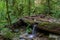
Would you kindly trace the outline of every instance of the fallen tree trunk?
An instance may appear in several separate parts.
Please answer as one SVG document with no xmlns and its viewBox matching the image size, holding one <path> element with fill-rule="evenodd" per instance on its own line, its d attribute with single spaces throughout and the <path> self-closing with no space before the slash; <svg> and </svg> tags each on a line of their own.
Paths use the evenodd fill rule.
<svg viewBox="0 0 60 40">
<path fill-rule="evenodd" d="M 36 16 L 33 16 L 29 17 L 25 17 L 21 19 L 19 19 L 15 24 L 14 22 L 11 26 L 10 24 L 10 28 L 18 28 L 22 26 L 26 26 L 25 27 L 29 24 L 34 24 L 36 21 L 38 24 L 37 28 L 40 29 L 38 30 L 43 32 L 43 33 L 47 32 L 45 33 L 50 33 L 60 35 L 60 22 L 58 21 L 57 23 L 56 20 L 50 18 L 49 20 L 49 18 L 47 19 L 44 17 Z"/>
<path fill-rule="evenodd" d="M 41 31 L 42 29 L 44 33 L 45 30 L 45 32 L 55 34 L 59 34 L 60 36 L 60 22 L 58 20 L 54 20 L 54 18 L 52 21 L 44 18 L 41 18 L 33 16 L 34 17 L 31 17 L 27 18 L 29 17 L 24 18 L 24 22 L 32 24 L 34 24 L 36 21 L 38 24 L 37 28 L 38 27 Z M 57 21 L 57 22 L 56 23 L 56 21 Z"/>
</svg>

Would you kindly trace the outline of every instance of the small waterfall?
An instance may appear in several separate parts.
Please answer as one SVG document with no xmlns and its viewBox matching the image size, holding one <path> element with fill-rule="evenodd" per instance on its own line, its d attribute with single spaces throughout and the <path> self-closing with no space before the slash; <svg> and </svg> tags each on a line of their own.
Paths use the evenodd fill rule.
<svg viewBox="0 0 60 40">
<path fill-rule="evenodd" d="M 35 32 L 37 25 L 35 24 L 33 25 L 32 34 L 36 34 L 36 30 Z"/>
<path fill-rule="evenodd" d="M 35 37 L 36 37 L 36 31 L 37 23 L 36 23 L 33 25 L 32 34 L 31 34 L 27 37 L 31 39 Z"/>
<path fill-rule="evenodd" d="M 32 31 L 32 34 L 36 34 L 36 31 L 37 23 L 34 23 Z M 36 19 L 34 19 L 34 22 L 36 22 Z"/>
<path fill-rule="evenodd" d="M 25 37 L 32 40 L 35 36 L 36 38 L 36 31 L 37 23 L 34 23 L 33 25 L 32 34 L 26 34 Z M 22 38 L 20 40 L 25 38 L 21 37 L 23 38 L 19 37 Z M 36 21 L 35 19 L 34 21 Z"/>
<path fill-rule="evenodd" d="M 36 28 L 38 23 L 36 23 L 36 19 L 34 19 L 35 24 L 34 22 L 33 26 L 32 33 L 29 37 L 31 38 L 36 37 Z"/>
</svg>

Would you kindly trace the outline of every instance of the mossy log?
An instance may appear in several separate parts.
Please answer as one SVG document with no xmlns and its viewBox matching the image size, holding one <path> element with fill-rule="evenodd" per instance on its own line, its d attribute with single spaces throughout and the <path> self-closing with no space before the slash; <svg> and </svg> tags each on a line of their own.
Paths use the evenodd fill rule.
<svg viewBox="0 0 60 40">
<path fill-rule="evenodd" d="M 57 23 L 54 18 L 52 21 L 44 18 L 34 17 L 29 17 L 31 18 L 25 17 L 24 20 L 24 22 L 28 23 L 33 24 L 36 22 L 38 23 L 38 26 L 37 27 L 41 30 L 43 30 L 50 33 L 55 34 L 59 34 L 60 36 L 60 23 L 57 19 Z"/>
<path fill-rule="evenodd" d="M 17 28 L 18 28 L 22 26 L 26 26 L 25 27 L 29 24 L 34 24 L 36 21 L 38 24 L 37 28 L 41 30 L 38 31 L 43 30 L 43 33 L 45 31 L 46 32 L 55 34 L 59 34 L 60 36 L 60 22 L 59 21 L 52 18 L 48 18 L 43 15 L 44 16 L 34 16 L 21 18 L 15 23 L 14 22 L 11 26 L 10 24 L 10 28 L 14 28 L 12 29 Z"/>
</svg>

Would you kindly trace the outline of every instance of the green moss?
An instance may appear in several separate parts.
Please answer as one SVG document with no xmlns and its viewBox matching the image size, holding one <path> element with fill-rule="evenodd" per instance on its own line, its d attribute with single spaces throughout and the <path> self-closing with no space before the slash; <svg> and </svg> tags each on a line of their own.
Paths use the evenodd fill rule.
<svg viewBox="0 0 60 40">
<path fill-rule="evenodd" d="M 51 23 L 47 22 L 43 22 L 38 24 L 41 26 L 49 25 Z"/>
</svg>

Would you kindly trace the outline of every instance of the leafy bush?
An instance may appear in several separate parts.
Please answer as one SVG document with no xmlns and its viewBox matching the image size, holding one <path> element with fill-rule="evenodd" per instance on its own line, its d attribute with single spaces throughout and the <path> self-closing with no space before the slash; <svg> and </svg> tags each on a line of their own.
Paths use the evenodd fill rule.
<svg viewBox="0 0 60 40">
<path fill-rule="evenodd" d="M 50 3 L 51 5 L 51 9 L 52 7 L 51 12 L 53 13 L 52 16 L 58 18 L 60 17 L 60 1 L 56 0 L 52 0 Z"/>
<path fill-rule="evenodd" d="M 3 28 L 1 31 L 1 35 L 2 35 L 6 38 L 13 38 L 14 36 L 13 32 L 12 34 L 11 31 L 7 28 Z"/>
</svg>

